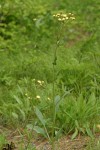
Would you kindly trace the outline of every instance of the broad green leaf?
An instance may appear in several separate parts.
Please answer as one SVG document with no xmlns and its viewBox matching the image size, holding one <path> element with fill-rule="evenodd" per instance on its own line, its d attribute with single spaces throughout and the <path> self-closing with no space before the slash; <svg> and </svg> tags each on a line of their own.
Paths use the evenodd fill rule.
<svg viewBox="0 0 100 150">
<path fill-rule="evenodd" d="M 86 127 L 86 131 L 89 136 L 93 139 L 94 138 L 92 133 L 89 127 L 87 125 Z"/>
<path fill-rule="evenodd" d="M 79 128 L 80 131 L 84 134 L 85 134 L 85 132 L 84 128 Z"/>
<path fill-rule="evenodd" d="M 26 127 L 31 130 L 34 128 L 32 124 L 27 124 L 27 126 Z"/>
<path fill-rule="evenodd" d="M 55 98 L 55 105 L 57 105 L 58 104 L 60 100 L 60 96 L 58 94 Z"/>
<path fill-rule="evenodd" d="M 25 103 L 26 112 L 30 110 L 31 110 L 30 104 L 30 100 L 24 99 Z"/>
<path fill-rule="evenodd" d="M 23 122 L 26 118 L 26 115 L 24 111 L 23 110 L 19 108 L 20 112 L 22 115 Z"/>
<path fill-rule="evenodd" d="M 93 107 L 94 106 L 96 101 L 96 98 L 94 93 L 92 93 L 89 98 L 89 102 L 92 102 Z"/>
<path fill-rule="evenodd" d="M 78 129 L 80 128 L 79 125 L 78 121 L 76 120 L 75 119 L 75 124 Z"/>
<path fill-rule="evenodd" d="M 44 127 L 46 122 L 40 110 L 36 107 L 35 108 L 35 112 L 38 118 L 42 124 Z"/>
<path fill-rule="evenodd" d="M 18 85 L 17 86 L 21 94 L 24 95 L 23 92 L 22 88 Z"/>
<path fill-rule="evenodd" d="M 67 92 L 66 90 L 64 94 L 61 98 L 58 94 L 55 98 L 55 105 L 56 113 L 59 108 L 61 102 L 66 95 L 70 94 L 70 91 L 74 90 L 72 89 L 68 91 Z"/>
<path fill-rule="evenodd" d="M 12 116 L 16 119 L 18 119 L 18 114 L 17 114 L 14 112 L 12 112 Z"/>
<path fill-rule="evenodd" d="M 74 139 L 78 134 L 78 129 L 76 127 L 75 131 L 72 136 L 71 139 Z"/>
<path fill-rule="evenodd" d="M 21 105 L 23 104 L 21 100 L 16 96 L 14 94 L 14 97 L 17 103 Z"/>
<path fill-rule="evenodd" d="M 55 109 L 57 113 L 58 108 L 59 110 L 60 100 L 60 96 L 58 94 L 55 98 L 55 102 L 54 100 L 55 104 Z"/>
<path fill-rule="evenodd" d="M 47 138 L 46 133 L 44 129 L 39 127 L 40 126 L 34 126 L 33 130 L 42 135 L 46 138 Z"/>
<path fill-rule="evenodd" d="M 63 126 L 58 130 L 60 131 L 55 131 L 55 139 L 57 140 L 61 137 L 63 128 Z"/>
</svg>

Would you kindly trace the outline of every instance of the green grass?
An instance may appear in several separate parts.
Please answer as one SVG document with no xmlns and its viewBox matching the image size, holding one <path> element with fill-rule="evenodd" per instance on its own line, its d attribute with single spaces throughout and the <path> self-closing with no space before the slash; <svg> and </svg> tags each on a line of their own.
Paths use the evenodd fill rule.
<svg viewBox="0 0 100 150">
<path fill-rule="evenodd" d="M 36 106 L 42 114 L 45 121 L 45 125 L 49 135 L 51 136 L 52 132 L 52 127 L 57 135 L 72 133 L 72 138 L 74 138 L 80 133 L 87 134 L 92 138 L 95 131 L 96 133 L 96 125 L 100 123 L 100 53 L 99 49 L 100 37 L 100 30 L 99 26 L 100 22 L 99 17 L 100 13 L 99 8 L 99 0 L 84 0 L 84 2 L 76 1 L 73 0 L 69 2 L 68 0 L 64 1 L 60 0 L 56 2 L 55 0 L 44 1 L 38 0 L 38 4 L 30 0 L 19 2 L 15 1 L 11 2 L 10 0 L 5 3 L 1 0 L 0 1 L 0 9 L 1 13 L 0 26 L 0 125 L 5 126 L 21 126 L 26 128 L 27 126 L 32 125 L 32 130 L 36 125 L 44 130 L 43 123 L 37 118 L 39 117 L 34 110 Z M 76 19 L 64 25 L 64 26 L 60 33 L 61 24 L 55 20 L 52 16 L 54 13 L 61 12 L 68 13 L 70 12 L 75 14 Z M 60 37 L 60 43 L 58 47 L 56 56 L 57 58 L 55 70 L 55 78 L 53 79 L 53 67 L 52 65 L 54 57 L 54 52 L 56 48 L 57 37 Z M 52 124 L 52 101 L 56 114 L 56 119 L 54 124 Z M 53 96 L 53 80 L 56 87 L 54 89 L 55 93 Z M 39 84 L 38 80 L 44 82 L 43 84 Z M 41 96 L 38 99 L 37 96 Z"/>
</svg>

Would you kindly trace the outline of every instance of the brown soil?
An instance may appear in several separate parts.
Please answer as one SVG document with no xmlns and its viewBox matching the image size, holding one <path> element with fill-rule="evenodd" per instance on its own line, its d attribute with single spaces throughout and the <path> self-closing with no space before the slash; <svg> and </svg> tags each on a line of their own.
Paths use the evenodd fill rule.
<svg viewBox="0 0 100 150">
<path fill-rule="evenodd" d="M 37 133 L 33 133 L 33 136 L 29 142 L 29 138 L 27 134 L 25 134 L 24 130 L 20 129 L 21 130 L 17 129 L 16 130 L 12 129 L 7 129 L 3 127 L 0 127 L 0 134 L 2 134 L 6 135 L 6 138 L 8 143 L 13 142 L 14 142 L 16 146 L 16 150 L 19 150 L 22 145 L 22 150 L 25 150 L 25 144 L 27 147 L 28 143 L 32 145 L 31 146 L 35 145 L 37 150 L 51 150 L 51 147 L 47 140 L 46 141 L 43 137 L 39 137 L 35 134 Z M 87 150 L 87 146 L 91 140 L 92 139 L 87 136 L 78 136 L 76 139 L 72 140 L 71 139 L 71 135 L 67 136 L 63 136 L 57 143 L 56 141 L 56 150 Z M 93 141 L 97 141 L 100 140 L 100 132 L 95 135 L 95 140 Z M 30 130 L 29 132 L 31 133 Z"/>
<path fill-rule="evenodd" d="M 73 140 L 71 140 L 71 136 L 66 136 L 62 137 L 57 143 L 56 141 L 56 150 L 87 150 L 87 146 L 88 146 L 91 141 L 92 143 L 92 139 L 90 137 L 86 136 L 81 136 Z M 37 150 L 40 150 L 42 149 L 45 150 L 43 149 L 47 150 L 51 150 L 51 149 L 50 145 L 46 142 L 42 143 L 44 142 L 40 143 L 41 144 L 37 146 Z M 93 144 L 97 142 L 99 139 L 100 141 L 100 133 L 99 133 L 95 135 L 95 140 L 93 140 Z"/>
</svg>

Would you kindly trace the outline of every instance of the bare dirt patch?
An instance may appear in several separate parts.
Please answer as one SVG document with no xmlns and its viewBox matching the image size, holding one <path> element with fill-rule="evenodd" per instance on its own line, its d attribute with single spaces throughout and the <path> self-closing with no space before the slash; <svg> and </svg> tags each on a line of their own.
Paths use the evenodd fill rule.
<svg viewBox="0 0 100 150">
<path fill-rule="evenodd" d="M 16 146 L 16 150 L 20 150 L 22 146 L 22 150 L 25 150 L 25 146 L 26 148 L 29 144 L 34 147 L 35 146 L 37 150 L 51 150 L 51 147 L 47 140 L 46 141 L 43 137 L 39 136 L 38 136 L 34 133 L 30 135 L 34 136 L 30 138 L 32 139 L 29 139 L 28 135 L 24 133 L 24 130 L 20 129 L 21 130 L 17 129 L 8 129 L 1 127 L 0 128 L 0 134 L 4 134 L 6 137 L 6 139 L 8 143 L 13 142 L 14 142 Z M 91 138 L 87 136 L 82 136 L 82 135 L 77 137 L 76 139 L 72 140 L 71 139 L 71 135 L 67 136 L 64 136 L 56 142 L 56 149 L 59 150 L 87 150 L 87 146 L 88 146 L 91 140 Z M 93 140 L 95 144 L 99 139 L 100 141 L 100 132 L 98 133 L 96 133 L 95 136 L 94 140 Z M 20 135 L 19 133 L 20 131 Z"/>
</svg>

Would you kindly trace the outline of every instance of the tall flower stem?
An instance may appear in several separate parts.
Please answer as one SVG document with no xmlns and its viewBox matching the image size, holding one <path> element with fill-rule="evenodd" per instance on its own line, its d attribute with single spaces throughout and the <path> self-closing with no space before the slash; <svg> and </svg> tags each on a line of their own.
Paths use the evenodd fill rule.
<svg viewBox="0 0 100 150">
<path fill-rule="evenodd" d="M 55 150 L 55 129 L 56 119 L 56 115 L 55 102 L 55 83 L 56 73 L 55 75 L 56 71 L 57 57 L 57 50 L 59 46 L 59 44 L 60 36 L 57 36 L 56 49 L 55 47 L 54 53 L 53 66 L 53 101 L 52 105 L 53 109 L 52 111 L 53 119 L 52 134 L 52 150 Z"/>
<path fill-rule="evenodd" d="M 52 150 L 55 150 L 55 138 L 54 140 L 55 136 L 54 138 L 55 131 L 55 127 L 56 117 L 55 102 L 55 69 L 57 58 L 56 54 L 57 48 L 56 49 L 54 53 L 53 67 L 53 102 L 52 106 L 53 104 L 53 109 L 52 113 L 53 117 L 53 122 L 52 135 Z"/>
<path fill-rule="evenodd" d="M 56 72 L 57 57 L 57 51 L 59 47 L 61 38 L 63 37 L 63 34 L 65 29 L 64 26 L 66 20 L 67 22 L 70 18 L 70 20 L 74 20 L 75 18 L 73 14 L 71 13 L 66 14 L 60 13 L 53 15 L 59 22 L 60 20 L 60 24 L 58 25 L 58 29 L 59 28 L 57 33 L 54 34 L 57 35 L 56 46 L 54 50 L 53 66 L 53 97 L 52 108 L 53 106 L 52 111 L 52 117 L 53 115 L 52 122 L 53 120 L 52 133 L 51 142 L 52 150 L 55 150 L 55 133 L 56 119 L 56 113 L 55 98 L 55 86 Z"/>
</svg>

